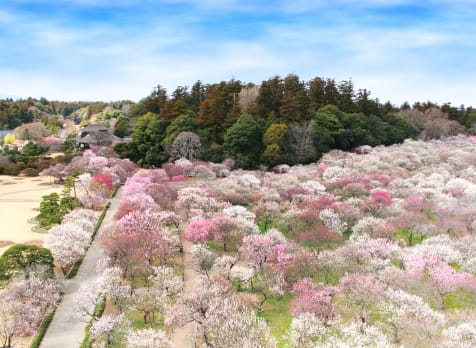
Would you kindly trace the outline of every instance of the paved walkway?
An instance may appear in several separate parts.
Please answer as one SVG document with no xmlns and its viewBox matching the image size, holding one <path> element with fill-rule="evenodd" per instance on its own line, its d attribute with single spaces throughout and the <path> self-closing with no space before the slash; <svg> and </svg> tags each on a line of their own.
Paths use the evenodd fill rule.
<svg viewBox="0 0 476 348">
<path fill-rule="evenodd" d="M 61 303 L 57 309 L 53 319 L 40 346 L 42 348 L 78 348 L 83 340 L 85 335 L 85 328 L 87 323 L 81 320 L 75 310 L 74 300 L 80 296 L 79 289 L 82 284 L 88 283 L 97 279 L 96 270 L 96 263 L 103 255 L 103 250 L 97 237 L 87 252 L 87 253 L 77 274 L 73 279 L 65 281 L 65 292 Z M 108 210 L 101 226 L 102 228 L 112 222 L 121 198 L 121 189 L 119 189 Z"/>
</svg>

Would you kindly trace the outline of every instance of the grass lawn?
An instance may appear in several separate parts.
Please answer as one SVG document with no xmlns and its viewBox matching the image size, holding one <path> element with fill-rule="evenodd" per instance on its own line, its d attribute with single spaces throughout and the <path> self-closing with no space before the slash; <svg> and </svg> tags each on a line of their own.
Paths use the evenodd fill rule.
<svg viewBox="0 0 476 348">
<path fill-rule="evenodd" d="M 446 309 L 454 309 L 475 308 L 476 306 L 476 299 L 474 295 L 469 291 L 464 289 L 460 289 L 454 292 L 446 294 L 444 300 Z"/>
<path fill-rule="evenodd" d="M 289 311 L 290 311 L 291 295 L 287 293 L 282 297 L 278 299 L 271 298 L 264 304 L 263 309 L 263 316 L 266 320 L 271 328 L 271 332 L 278 342 L 278 347 L 283 348 L 288 347 L 287 343 L 286 334 L 289 329 L 292 317 Z"/>
</svg>

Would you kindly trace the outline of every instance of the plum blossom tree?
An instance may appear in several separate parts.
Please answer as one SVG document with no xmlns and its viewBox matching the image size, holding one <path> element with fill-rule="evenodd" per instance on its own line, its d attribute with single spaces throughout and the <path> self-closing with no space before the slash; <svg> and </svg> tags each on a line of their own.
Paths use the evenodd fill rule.
<svg viewBox="0 0 476 348">
<path fill-rule="evenodd" d="M 282 243 L 276 243 L 270 235 L 264 234 L 266 235 L 249 235 L 244 237 L 242 246 L 239 249 L 240 254 L 243 259 L 249 260 L 255 269 L 260 272 L 263 271 L 268 262 L 285 262 L 285 251 L 286 245 Z"/>
<path fill-rule="evenodd" d="M 151 196 L 147 194 L 142 192 L 137 192 L 139 193 L 128 195 L 129 196 L 124 196 L 119 205 L 115 217 L 118 220 L 129 213 L 133 212 L 135 210 L 141 211 L 143 212 L 149 210 L 155 211 L 159 210 L 158 204 L 156 204 Z"/>
<path fill-rule="evenodd" d="M 407 331 L 413 339 L 419 339 L 413 344 L 421 345 L 425 339 L 430 337 L 444 325 L 445 319 L 443 314 L 434 310 L 418 296 L 410 294 L 400 289 L 396 289 L 388 288 L 385 293 L 386 300 L 379 305 L 385 317 L 384 322 L 391 328 L 394 343 L 400 343 L 403 332 Z"/>
<path fill-rule="evenodd" d="M 175 206 L 178 211 L 182 211 L 186 213 L 188 217 L 196 215 L 202 215 L 206 212 L 216 212 L 223 208 L 226 204 L 217 200 L 217 199 L 210 195 L 208 191 L 197 187 L 186 187 L 178 190 L 178 198 L 175 204 Z"/>
<path fill-rule="evenodd" d="M 86 283 L 80 286 L 79 291 L 79 295 L 74 302 L 74 306 L 75 312 L 82 321 L 87 322 L 91 320 L 96 318 L 95 309 L 99 303 L 104 300 L 104 291 L 102 288 L 103 283 L 102 279 L 97 279 L 97 280 Z"/>
<path fill-rule="evenodd" d="M 339 215 L 334 212 L 333 210 L 329 209 L 324 209 L 319 213 L 319 217 L 323 222 L 328 229 L 334 233 L 338 234 L 338 235 L 342 236 L 347 227 L 347 224 L 340 219 Z"/>
<path fill-rule="evenodd" d="M 470 291 L 476 291 L 476 279 L 472 274 L 465 272 L 460 272 L 456 270 L 448 264 L 448 260 L 445 260 L 444 254 L 437 253 L 433 250 L 425 253 L 417 253 L 409 256 L 404 259 L 404 264 L 408 272 L 408 274 L 416 279 L 424 279 L 427 277 L 433 284 L 436 291 L 440 297 L 441 308 L 444 308 L 445 304 L 445 298 L 446 294 L 456 291 L 458 289 L 466 289 Z"/>
<path fill-rule="evenodd" d="M 311 313 L 317 317 L 324 324 L 334 319 L 336 314 L 334 306 L 332 302 L 337 292 L 338 294 L 338 289 L 334 287 L 321 287 L 321 289 L 309 278 L 304 278 L 294 284 L 292 292 L 295 296 L 291 304 L 291 311 L 294 315 L 302 313 Z"/>
<path fill-rule="evenodd" d="M 166 336 L 165 332 L 161 330 L 157 330 L 150 328 L 135 330 L 130 330 L 127 334 L 127 347 L 132 348 L 173 348 L 174 346 L 172 342 Z"/>
<path fill-rule="evenodd" d="M 178 276 L 172 267 L 166 266 L 157 266 L 152 268 L 152 273 L 151 278 L 154 283 L 154 286 L 159 288 L 169 296 L 173 296 L 177 295 L 182 288 L 183 284 L 182 277 Z"/>
<path fill-rule="evenodd" d="M 91 233 L 96 225 L 97 221 L 97 217 L 95 213 L 91 209 L 76 208 L 64 216 L 62 223 L 66 224 L 67 223 L 74 223 L 84 229 Z"/>
<path fill-rule="evenodd" d="M 52 312 L 57 305 L 60 298 L 59 287 L 53 280 L 46 279 L 42 279 L 33 274 L 29 278 L 24 280 L 11 282 L 2 293 L 0 302 L 2 305 L 2 318 L 4 321 L 1 326 L 4 331 L 0 335 L 4 337 L 3 340 L 10 342 L 13 336 L 26 336 L 35 335 L 41 323 L 48 314 Z"/>
<path fill-rule="evenodd" d="M 3 348 L 11 347 L 15 336 L 16 336 L 18 329 L 19 323 L 17 318 L 11 314 L 10 309 L 0 300 L 0 346 Z"/>
<path fill-rule="evenodd" d="M 223 251 L 226 252 L 227 248 L 230 243 L 236 243 L 241 242 L 241 240 L 245 231 L 241 227 L 238 221 L 223 214 L 216 214 L 212 220 L 216 227 L 212 232 L 213 241 L 217 243 L 222 243 L 223 247 Z"/>
<path fill-rule="evenodd" d="M 350 308 L 354 308 L 360 321 L 360 328 L 362 332 L 368 324 L 371 317 L 377 310 L 375 305 L 384 299 L 384 293 L 386 286 L 371 275 L 353 274 L 347 274 L 339 281 L 339 286 L 342 291 L 345 300 Z"/>
<path fill-rule="evenodd" d="M 113 182 L 112 178 L 108 175 L 103 173 L 97 173 L 99 174 L 95 174 L 92 178 L 92 183 L 91 181 L 90 189 L 95 190 L 111 191 L 113 187 Z"/>
<path fill-rule="evenodd" d="M 214 234 L 218 233 L 218 227 L 214 222 L 210 220 L 203 219 L 201 220 L 195 220 L 191 221 L 187 227 L 184 232 L 184 237 L 189 240 L 195 243 L 199 243 L 204 242 Z"/>
<path fill-rule="evenodd" d="M 272 335 L 266 322 L 263 318 L 257 317 L 255 313 L 248 309 L 243 308 L 242 304 L 233 297 L 228 297 L 224 299 L 213 299 L 207 312 L 205 318 L 203 325 L 203 336 L 206 345 L 210 347 L 257 347 L 270 348 L 278 346 L 276 341 Z"/>
<path fill-rule="evenodd" d="M 89 231 L 74 222 L 65 222 L 67 223 L 57 225 L 50 229 L 44 241 L 44 246 L 51 250 L 52 255 L 64 274 L 66 274 L 67 269 L 80 257 L 85 254 L 85 248 L 89 245 L 91 236 L 91 231 Z"/>
<path fill-rule="evenodd" d="M 368 347 L 391 348 L 392 346 L 385 334 L 383 333 L 375 327 L 367 324 L 361 325 L 354 323 L 347 325 L 341 323 L 337 323 L 336 328 L 338 333 L 328 336 L 326 341 L 316 346 L 319 348 L 329 348 L 340 347 L 344 348 L 359 347 Z"/>
<path fill-rule="evenodd" d="M 183 292 L 178 295 L 174 304 L 168 307 L 165 317 L 165 324 L 174 329 L 174 328 L 183 326 L 188 323 L 194 323 L 200 329 L 205 322 L 208 310 L 210 310 L 212 301 L 223 299 L 226 295 L 227 289 L 220 286 L 216 283 L 211 281 L 205 277 L 200 277 L 194 280 L 194 292 Z"/>
<path fill-rule="evenodd" d="M 443 334 L 445 338 L 445 342 L 443 343 L 443 347 L 452 347 L 457 346 L 463 348 L 470 348 L 476 346 L 476 321 L 473 320 L 468 322 L 459 323 L 444 330 Z"/>
<path fill-rule="evenodd" d="M 141 274 L 141 268 L 143 272 L 156 263 L 165 264 L 170 261 L 170 256 L 175 252 L 177 243 L 169 231 L 161 227 L 158 215 L 149 211 L 135 210 L 122 217 L 115 223 L 114 228 L 110 228 L 102 237 L 102 241 L 105 247 L 106 251 L 110 256 L 124 272 L 125 276 L 133 276 L 131 272 L 135 267 Z"/>
<path fill-rule="evenodd" d="M 135 292 L 130 299 L 129 308 L 142 314 L 144 324 L 147 325 L 156 323 L 156 318 L 158 314 L 162 314 L 165 312 L 165 308 L 170 304 L 173 296 L 177 295 L 182 288 L 182 278 L 177 275 L 172 267 L 164 266 L 152 267 L 152 275 L 148 277 L 145 288 L 142 288 Z"/>
<path fill-rule="evenodd" d="M 105 296 L 112 300 L 114 304 L 118 307 L 120 312 L 130 296 L 129 291 L 129 286 L 125 284 L 122 277 L 123 271 L 118 267 L 106 267 L 100 271 L 100 284 L 99 286 L 102 290 Z"/>
<path fill-rule="evenodd" d="M 118 342 L 118 334 L 121 330 L 124 331 L 126 325 L 124 314 L 120 314 L 118 315 L 106 315 L 96 319 L 92 324 L 90 331 L 93 338 L 95 342 L 102 341 L 105 347 L 111 347 L 113 344 Z"/>
<path fill-rule="evenodd" d="M 88 172 L 92 174 L 100 173 L 108 164 L 108 160 L 106 157 L 100 156 L 96 156 L 95 154 L 91 154 L 93 155 L 89 158 L 88 168 Z"/>
<path fill-rule="evenodd" d="M 368 198 L 364 204 L 364 210 L 368 211 L 374 215 L 381 215 L 385 207 L 387 207 L 391 205 L 393 201 L 391 197 L 388 192 L 383 191 L 379 190 L 375 190 L 371 192 L 369 199 Z"/>
<path fill-rule="evenodd" d="M 210 272 L 214 264 L 216 257 L 206 244 L 196 244 L 191 247 L 191 252 L 194 258 L 194 262 L 196 266 L 198 272 L 204 275 L 208 278 L 210 277 Z"/>
<path fill-rule="evenodd" d="M 293 317 L 290 326 L 289 341 L 292 348 L 312 348 L 316 347 L 316 342 L 322 341 L 322 338 L 327 336 L 330 332 L 330 330 L 320 318 L 313 313 L 303 312 Z"/>
<path fill-rule="evenodd" d="M 169 300 L 166 293 L 159 283 L 157 287 L 154 282 L 145 289 L 141 289 L 135 292 L 130 300 L 129 308 L 142 314 L 142 318 L 144 325 L 154 324 L 156 320 L 156 315 L 163 312 L 165 307 Z"/>
</svg>

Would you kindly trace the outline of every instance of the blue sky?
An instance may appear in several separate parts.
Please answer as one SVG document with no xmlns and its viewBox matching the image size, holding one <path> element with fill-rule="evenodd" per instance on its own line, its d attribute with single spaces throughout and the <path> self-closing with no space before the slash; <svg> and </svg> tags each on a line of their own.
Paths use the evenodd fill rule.
<svg viewBox="0 0 476 348">
<path fill-rule="evenodd" d="M 161 84 L 171 93 L 177 86 L 191 86 L 196 80 L 211 83 L 233 78 L 246 82 L 258 83 L 275 75 L 297 74 L 306 81 L 316 76 L 334 78 L 338 81 L 351 78 L 356 88 L 368 88 L 372 97 L 398 104 L 417 101 L 451 102 L 455 105 L 476 105 L 476 0 L 365 0 L 361 1 L 345 0 L 274 0 L 270 1 L 228 0 L 2 0 L 0 6 L 0 97 L 25 98 L 29 96 L 60 100 L 137 100 L 148 95 L 156 85 Z"/>
</svg>

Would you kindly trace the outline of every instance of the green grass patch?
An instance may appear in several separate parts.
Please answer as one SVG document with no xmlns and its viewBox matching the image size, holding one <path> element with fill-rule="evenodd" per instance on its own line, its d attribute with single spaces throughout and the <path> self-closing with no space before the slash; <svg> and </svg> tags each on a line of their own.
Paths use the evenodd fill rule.
<svg viewBox="0 0 476 348">
<path fill-rule="evenodd" d="M 339 283 L 340 279 L 343 275 L 343 272 L 338 271 L 331 269 L 325 269 L 321 268 L 312 278 L 314 283 L 322 283 L 328 285 L 336 285 Z"/>
<path fill-rule="evenodd" d="M 408 230 L 400 229 L 399 229 L 396 234 L 397 238 L 403 239 L 404 240 L 406 245 L 411 246 L 412 246 L 416 245 L 420 243 L 424 240 L 424 236 L 421 234 L 413 234 L 412 236 Z"/>
<path fill-rule="evenodd" d="M 285 295 L 279 298 L 272 298 L 266 301 L 263 307 L 263 316 L 270 326 L 271 332 L 278 342 L 278 347 L 283 348 L 287 347 L 287 342 L 286 333 L 288 332 L 292 318 L 290 312 L 291 294 L 287 293 Z"/>
<path fill-rule="evenodd" d="M 476 297 L 468 290 L 464 289 L 460 289 L 454 292 L 446 294 L 444 298 L 445 308 L 448 309 L 454 309 L 475 308 L 476 306 Z"/>
<path fill-rule="evenodd" d="M 149 316 L 149 320 L 147 324 L 144 323 L 143 317 L 143 313 L 136 311 L 132 310 L 125 313 L 126 318 L 131 322 L 131 326 L 135 329 L 143 329 L 147 328 L 160 329 L 164 329 L 164 322 L 162 317 L 160 313 L 156 313 L 153 321 L 152 319 L 152 315 Z"/>
<path fill-rule="evenodd" d="M 438 214 L 434 212 L 429 211 L 425 211 L 424 213 L 429 220 L 433 223 L 437 223 L 438 218 Z"/>
<path fill-rule="evenodd" d="M 257 222 L 260 234 L 264 234 L 269 230 L 276 227 L 275 225 L 275 221 L 271 219 L 269 220 L 265 219 L 259 219 Z"/>
<path fill-rule="evenodd" d="M 461 265 L 456 262 L 452 262 L 448 264 L 450 265 L 449 266 L 456 270 L 459 270 L 457 271 L 461 270 Z"/>
<path fill-rule="evenodd" d="M 223 243 L 217 243 L 212 241 L 208 241 L 207 244 L 208 247 L 212 250 L 219 251 L 223 251 Z M 240 245 L 235 241 L 229 241 L 227 244 L 227 252 L 237 252 Z"/>
<path fill-rule="evenodd" d="M 347 229 L 345 230 L 344 230 L 342 235 L 344 240 L 349 240 L 350 238 L 350 236 L 352 233 L 351 229 Z"/>
<path fill-rule="evenodd" d="M 400 269 L 403 269 L 403 261 L 397 258 L 393 258 L 395 259 L 392 259 L 390 263 L 394 266 Z"/>
</svg>

